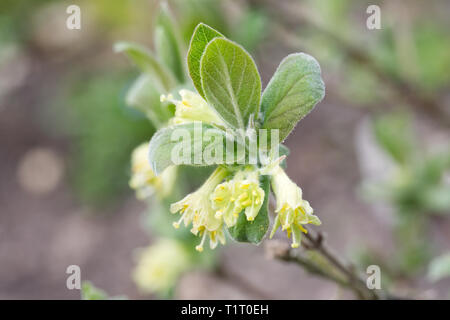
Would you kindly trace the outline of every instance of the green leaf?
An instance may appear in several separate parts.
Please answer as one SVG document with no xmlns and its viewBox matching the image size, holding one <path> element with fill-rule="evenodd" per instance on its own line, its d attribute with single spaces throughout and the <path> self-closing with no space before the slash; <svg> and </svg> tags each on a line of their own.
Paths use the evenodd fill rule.
<svg viewBox="0 0 450 320">
<path fill-rule="evenodd" d="M 259 244 L 262 240 L 267 232 L 269 225 L 268 209 L 269 189 L 270 181 L 269 176 L 260 176 L 260 184 L 265 193 L 265 196 L 263 204 L 259 212 L 254 221 L 247 221 L 245 214 L 242 211 L 239 215 L 238 221 L 235 226 L 228 228 L 229 233 L 233 239 L 239 242 L 248 242 L 256 244 Z"/>
<path fill-rule="evenodd" d="M 155 47 L 159 58 L 173 73 L 179 82 L 181 83 L 185 81 L 185 76 L 183 62 L 181 55 L 179 36 L 176 32 L 177 29 L 174 23 L 174 21 L 166 3 L 161 3 L 161 10 L 157 18 L 157 26 L 155 32 Z"/>
<path fill-rule="evenodd" d="M 237 147 L 237 142 L 226 134 L 226 132 L 210 125 L 199 122 L 193 122 L 164 128 L 156 132 L 150 141 L 149 150 L 149 160 L 153 170 L 157 175 L 170 165 L 178 165 L 183 164 L 197 166 L 203 166 L 223 164 L 230 158 L 230 162 L 235 162 L 235 151 Z M 218 150 L 222 153 L 217 152 L 213 150 Z"/>
<path fill-rule="evenodd" d="M 116 52 L 124 52 L 128 56 L 130 60 L 134 62 L 140 70 L 155 76 L 155 78 L 159 80 L 165 90 L 169 90 L 176 85 L 175 79 L 169 70 L 157 60 L 152 53 L 145 48 L 137 44 L 126 42 L 120 42 L 115 44 L 114 48 Z"/>
<path fill-rule="evenodd" d="M 221 38 L 216 38 L 209 43 L 206 48 L 201 60 L 201 75 L 202 87 L 207 101 L 232 128 L 245 129 L 248 124 L 251 115 L 258 115 L 261 95 L 261 82 L 259 74 L 254 61 L 251 57 L 242 47 L 227 39 Z"/>
<path fill-rule="evenodd" d="M 318 62 L 312 57 L 303 53 L 296 53 L 289 55 L 283 59 L 263 93 L 261 105 L 262 119 L 262 127 L 268 129 L 280 129 L 279 138 L 281 143 L 286 138 L 293 129 L 297 123 L 311 111 L 317 103 L 323 99 L 325 92 L 325 87 L 321 77 L 321 71 Z"/>
<path fill-rule="evenodd" d="M 212 40 L 217 37 L 224 37 L 219 32 L 208 26 L 200 22 L 195 29 L 191 39 L 190 46 L 188 52 L 187 58 L 188 70 L 195 87 L 200 95 L 205 98 L 203 90 L 201 81 L 200 68 L 200 61 L 203 54 L 208 43 Z"/>
<path fill-rule="evenodd" d="M 429 266 L 428 273 L 427 277 L 432 281 L 435 282 L 440 280 L 444 278 L 450 277 L 450 253 L 445 254 L 433 259 Z"/>
<path fill-rule="evenodd" d="M 126 103 L 131 107 L 144 113 L 152 122 L 156 128 L 160 128 L 161 126 L 165 125 L 172 115 L 167 105 L 160 103 L 160 97 L 162 90 L 157 80 L 156 82 L 153 77 L 147 74 L 142 74 L 132 85 L 127 94 L 126 99 Z"/>
</svg>

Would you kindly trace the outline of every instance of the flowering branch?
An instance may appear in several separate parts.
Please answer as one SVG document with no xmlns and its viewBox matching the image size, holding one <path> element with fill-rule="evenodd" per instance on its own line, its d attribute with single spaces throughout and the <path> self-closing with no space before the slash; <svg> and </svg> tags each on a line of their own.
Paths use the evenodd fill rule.
<svg viewBox="0 0 450 320">
<path fill-rule="evenodd" d="M 188 71 L 197 92 L 182 89 L 179 93 L 180 99 L 175 98 L 169 89 L 174 87 L 174 76 L 165 76 L 165 69 L 151 53 L 134 44 L 119 44 L 116 49 L 127 52 L 134 62 L 145 70 L 151 70 L 168 93 L 160 96 L 160 104 L 148 111 L 155 118 L 167 120 L 152 137 L 151 141 L 133 152 L 133 177 L 129 185 L 137 191 L 137 195 L 143 198 L 155 191 L 163 198 L 168 195 L 176 180 L 174 168 L 178 165 L 216 166 L 215 170 L 197 190 L 170 205 L 171 213 L 180 214 L 179 220 L 172 225 L 177 229 L 183 226 L 200 239 L 195 249 L 202 253 L 206 242 L 212 250 L 220 243 L 225 245 L 225 232 L 236 241 L 259 244 L 269 231 L 269 203 L 272 195 L 276 198 L 272 211 L 276 212 L 270 237 L 280 228 L 292 239 L 291 247 L 279 251 L 273 256 L 286 261 L 295 262 L 315 274 L 349 288 L 361 299 L 380 299 L 378 292 L 369 290 L 355 270 L 342 262 L 324 243 L 322 235 L 308 232 L 306 224 L 321 225 L 320 220 L 309 203 L 303 197 L 301 188 L 284 172 L 286 164 L 284 160 L 289 152 L 282 143 L 300 120 L 304 118 L 326 94 L 319 64 L 312 56 L 304 53 L 293 53 L 284 58 L 266 87 L 262 90 L 259 72 L 251 56 L 240 46 L 210 27 L 201 23 L 196 28 L 191 40 L 187 58 Z M 140 82 L 129 100 L 140 103 L 145 86 Z M 174 109 L 173 116 L 168 120 L 162 109 L 171 105 Z M 185 267 L 184 263 L 169 276 L 169 281 L 177 277 Z M 153 276 L 147 285 L 154 290 L 163 291 L 159 287 L 155 289 Z M 293 251 L 301 244 L 309 250 L 303 252 Z M 159 266 L 151 257 L 150 264 Z"/>
</svg>

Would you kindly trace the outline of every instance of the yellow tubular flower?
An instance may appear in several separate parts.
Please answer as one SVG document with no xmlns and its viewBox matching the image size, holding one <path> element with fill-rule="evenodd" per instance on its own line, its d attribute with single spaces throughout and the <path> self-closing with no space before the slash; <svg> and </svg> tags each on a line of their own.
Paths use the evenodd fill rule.
<svg viewBox="0 0 450 320">
<path fill-rule="evenodd" d="M 158 176 L 155 175 L 148 160 L 148 151 L 149 143 L 143 143 L 133 151 L 131 159 L 131 167 L 132 175 L 129 184 L 132 189 L 136 190 L 136 197 L 139 199 L 144 199 L 156 192 L 161 197 L 167 196 L 172 190 L 176 177 L 176 167 L 174 166 L 168 168 Z"/>
<path fill-rule="evenodd" d="M 186 226 L 192 223 L 192 227 L 191 232 L 202 237 L 201 244 L 195 248 L 199 251 L 202 251 L 205 238 L 208 235 L 210 239 L 210 246 L 212 249 L 216 247 L 218 239 L 223 244 L 225 240 L 222 229 L 223 228 L 222 219 L 215 216 L 215 211 L 212 206 L 210 195 L 216 187 L 228 174 L 227 170 L 219 166 L 199 189 L 193 193 L 190 194 L 181 200 L 171 205 L 170 210 L 173 213 L 180 212 L 182 215 L 179 221 L 173 224 L 175 228 L 179 228 L 181 221 Z"/>
<path fill-rule="evenodd" d="M 216 217 L 223 217 L 225 223 L 229 228 L 236 224 L 239 214 L 243 210 L 245 210 L 245 214 L 248 221 L 253 221 L 259 212 L 264 200 L 265 192 L 259 185 L 259 176 L 256 170 L 249 169 L 237 172 L 233 179 L 229 181 L 220 184 L 215 188 L 214 192 L 211 196 L 213 207 L 216 211 Z"/>
<path fill-rule="evenodd" d="M 140 249 L 137 256 L 137 265 L 134 270 L 132 276 L 134 281 L 140 290 L 144 292 L 163 294 L 175 286 L 176 282 L 181 274 L 186 271 L 191 267 L 192 262 L 188 251 L 182 244 L 175 240 L 169 239 L 158 240 L 157 243 L 146 248 Z"/>
<path fill-rule="evenodd" d="M 309 202 L 302 199 L 302 191 L 286 174 L 280 166 L 274 170 L 272 177 L 272 188 L 276 197 L 277 204 L 276 209 L 277 216 L 276 216 L 270 238 L 272 238 L 276 230 L 281 226 L 282 230 L 286 230 L 288 237 L 292 235 L 293 241 L 291 246 L 294 248 L 300 246 L 301 232 L 307 233 L 307 230 L 302 226 L 309 223 L 320 226 L 321 222 L 317 216 L 313 215 L 313 209 L 310 205 Z"/>
<path fill-rule="evenodd" d="M 213 108 L 211 108 L 203 98 L 198 94 L 189 90 L 183 89 L 178 92 L 183 100 L 175 100 L 171 94 L 167 95 L 168 96 L 162 95 L 161 98 L 161 102 L 168 101 L 174 103 L 176 107 L 175 116 L 170 120 L 174 124 L 179 124 L 188 122 L 199 121 L 212 124 L 220 125 L 224 125 L 224 123 L 218 115 Z"/>
</svg>

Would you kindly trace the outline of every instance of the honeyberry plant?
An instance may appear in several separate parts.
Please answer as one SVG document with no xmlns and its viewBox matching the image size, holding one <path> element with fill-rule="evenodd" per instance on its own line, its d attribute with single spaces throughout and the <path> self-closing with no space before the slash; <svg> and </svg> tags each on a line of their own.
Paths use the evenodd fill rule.
<svg viewBox="0 0 450 320">
<path fill-rule="evenodd" d="M 159 130 L 146 142 L 137 147 L 132 154 L 132 174 L 130 185 L 136 192 L 137 197 L 149 203 L 148 217 L 152 222 L 147 224 L 153 237 L 160 237 L 151 246 L 139 249 L 137 265 L 132 278 L 143 292 L 170 297 L 181 274 L 189 270 L 214 266 L 215 256 L 205 243 L 209 239 L 209 247 L 213 249 L 230 237 L 237 241 L 259 244 L 269 231 L 269 200 L 271 191 L 276 197 L 275 216 L 270 237 L 281 227 L 292 240 L 291 247 L 300 246 L 302 234 L 307 232 L 306 224 L 321 224 L 309 203 L 303 199 L 302 191 L 285 173 L 288 150 L 282 143 L 300 120 L 309 113 L 324 96 L 324 86 L 319 65 L 315 59 L 304 53 L 291 54 L 282 61 L 263 92 L 259 73 L 251 56 L 240 46 L 205 24 L 200 23 L 194 30 L 187 54 L 187 63 L 183 63 L 181 47 L 176 27 L 167 9 L 163 7 L 158 20 L 155 40 L 156 54 L 138 45 L 123 42 L 116 45 L 116 50 L 125 53 L 138 67 L 142 73 L 129 90 L 126 100 L 128 105 L 143 112 Z M 305 250 L 292 250 L 283 243 L 271 243 L 268 248 L 273 247 L 271 254 L 274 258 L 297 264 L 309 272 L 351 289 L 360 298 L 377 299 L 381 296 L 367 289 L 365 282 L 324 244 L 322 235 L 311 232 L 305 236 Z M 202 176 L 206 180 L 195 192 L 186 195 Z"/>
<path fill-rule="evenodd" d="M 319 64 L 313 57 L 303 53 L 291 54 L 282 61 L 263 93 L 258 70 L 252 57 L 240 46 L 205 24 L 199 24 L 193 34 L 187 56 L 188 72 L 197 92 L 184 89 L 179 91 L 179 99 L 174 98 L 175 92 L 161 96 L 161 101 L 176 107 L 175 116 L 169 121 L 170 125 L 159 129 L 151 139 L 148 151 L 148 160 L 155 175 L 161 178 L 176 165 L 217 166 L 199 189 L 170 205 L 170 212 L 181 215 L 179 221 L 173 224 L 176 229 L 182 224 L 200 239 L 195 248 L 201 252 L 207 239 L 211 248 L 215 248 L 219 242 L 225 245 L 226 233 L 239 242 L 261 243 L 269 228 L 269 196 L 272 191 L 276 197 L 275 219 L 272 226 L 271 237 L 280 226 L 292 240 L 292 247 L 298 247 L 306 224 L 320 225 L 320 221 L 307 201 L 302 198 L 302 191 L 287 175 L 284 170 L 287 148 L 281 144 L 302 118 L 307 115 L 324 96 L 325 89 Z"/>
</svg>

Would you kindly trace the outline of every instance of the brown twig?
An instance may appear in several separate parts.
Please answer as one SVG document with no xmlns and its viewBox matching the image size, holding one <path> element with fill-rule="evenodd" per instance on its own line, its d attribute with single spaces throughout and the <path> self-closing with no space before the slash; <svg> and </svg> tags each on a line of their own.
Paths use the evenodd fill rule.
<svg viewBox="0 0 450 320">
<path fill-rule="evenodd" d="M 322 233 L 315 233 L 309 230 L 305 235 L 305 237 L 309 242 L 313 249 L 321 253 L 329 262 L 346 276 L 350 287 L 359 297 L 367 299 L 380 299 L 381 295 L 375 290 L 369 289 L 366 284 L 366 282 L 362 279 L 357 270 L 354 266 L 348 264 L 343 262 L 339 256 L 328 246 L 324 240 Z"/>
<path fill-rule="evenodd" d="M 309 258 L 302 256 L 298 249 L 291 249 L 288 244 L 274 240 L 266 244 L 266 252 L 269 257 L 288 262 L 293 262 L 299 265 L 312 274 L 334 282 L 341 286 L 348 288 L 353 291 L 358 298 L 374 300 L 383 299 L 399 299 L 379 290 L 373 290 L 368 288 L 365 282 L 355 267 L 347 263 L 343 262 L 339 255 L 335 253 L 333 249 L 328 246 L 325 240 L 323 233 L 316 233 L 308 229 L 302 240 L 302 246 L 308 251 L 312 251 L 318 253 L 327 262 L 327 266 L 333 269 L 326 268 Z M 273 197 L 269 197 L 269 212 L 274 215 L 275 202 Z"/>
<path fill-rule="evenodd" d="M 363 280 L 358 274 L 355 268 L 345 265 L 331 249 L 322 242 L 318 243 L 319 236 L 310 236 L 307 245 L 309 251 L 313 251 L 320 254 L 328 264 L 325 266 L 304 255 L 300 250 L 290 248 L 287 243 L 276 240 L 269 241 L 266 245 L 266 251 L 271 258 L 277 259 L 282 261 L 294 263 L 300 266 L 311 274 L 334 282 L 340 286 L 347 288 L 354 292 L 357 297 L 361 299 L 374 300 L 382 299 L 384 295 L 379 293 L 379 290 L 375 291 L 368 288 Z"/>
<path fill-rule="evenodd" d="M 277 240 L 271 240 L 266 243 L 266 253 L 269 258 L 275 258 L 283 261 L 296 263 L 302 267 L 308 272 L 312 274 L 332 281 L 344 287 L 348 287 L 348 282 L 343 278 L 336 275 L 332 273 L 327 272 L 317 264 L 313 262 L 309 259 L 299 254 L 295 251 L 289 247 L 288 243 Z"/>
</svg>

